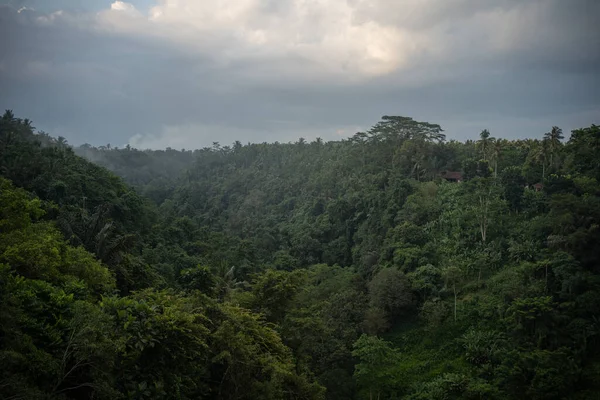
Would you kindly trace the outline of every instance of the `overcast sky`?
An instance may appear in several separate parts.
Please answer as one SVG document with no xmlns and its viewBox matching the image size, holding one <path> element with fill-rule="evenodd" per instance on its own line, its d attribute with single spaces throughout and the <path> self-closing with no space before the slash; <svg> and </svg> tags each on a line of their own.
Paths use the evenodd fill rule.
<svg viewBox="0 0 600 400">
<path fill-rule="evenodd" d="M 332 140 L 350 136 L 375 124 L 382 115 L 401 115 L 442 125 L 450 139 L 474 138 L 486 127 L 498 138 L 539 137 L 556 124 L 566 131 L 600 122 L 600 0 L 132 0 L 128 2 L 104 0 L 0 0 L 0 63 L 0 107 L 12 109 L 18 116 L 32 118 L 36 127 L 56 136 L 63 135 L 73 144 L 129 144 L 142 148 L 199 148 L 213 143 L 294 141 L 298 138 Z"/>
</svg>

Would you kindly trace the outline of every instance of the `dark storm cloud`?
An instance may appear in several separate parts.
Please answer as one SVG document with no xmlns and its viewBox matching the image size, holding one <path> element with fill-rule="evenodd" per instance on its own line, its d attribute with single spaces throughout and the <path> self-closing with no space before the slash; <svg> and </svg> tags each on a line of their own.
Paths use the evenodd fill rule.
<svg viewBox="0 0 600 400">
<path fill-rule="evenodd" d="M 1 10 L 1 19 L 10 22 L 0 27 L 0 34 L 3 39 L 2 74 L 0 78 L 1 101 L 5 107 L 11 107 L 21 114 L 31 116 L 39 127 L 64 134 L 74 141 L 125 143 L 134 133 L 156 131 L 163 124 L 185 123 L 197 117 L 215 119 L 226 115 L 223 109 L 227 100 L 213 90 L 220 82 L 212 67 L 200 57 L 190 58 L 166 46 L 133 38 L 110 36 L 68 27 L 44 26 L 33 23 L 36 13 L 17 13 L 7 8 Z M 13 38 L 7 41 L 8 34 Z"/>
<path fill-rule="evenodd" d="M 358 2 L 349 18 L 348 35 L 353 34 L 353 23 L 362 27 L 358 37 L 372 34 L 374 45 L 389 39 L 389 31 L 396 35 L 384 49 L 388 52 L 396 46 L 401 57 L 354 62 L 350 55 L 347 72 L 322 72 L 336 63 L 330 49 L 348 46 L 343 55 L 362 50 L 349 40 L 331 35 L 333 45 L 314 46 L 305 52 L 295 52 L 295 47 L 282 49 L 282 44 L 264 45 L 259 31 L 254 47 L 240 44 L 225 21 L 188 31 L 185 21 L 162 25 L 164 32 L 126 4 L 117 4 L 120 14 L 67 13 L 51 14 L 8 7 L 0 7 L 0 105 L 34 121 L 36 126 L 53 134 L 66 136 L 71 142 L 121 145 L 191 147 L 209 145 L 214 141 L 289 141 L 298 137 L 336 139 L 369 127 L 383 114 L 405 115 L 442 124 L 451 138 L 475 137 L 480 129 L 490 128 L 496 136 L 513 137 L 538 136 L 555 124 L 566 130 L 599 122 L 600 54 L 600 34 L 593 17 L 600 11 L 598 2 L 581 0 L 565 1 L 430 1 L 431 7 L 416 6 L 411 0 L 396 9 L 391 1 Z M 296 21 L 288 2 L 261 2 L 259 7 L 241 11 L 233 23 L 253 27 L 269 23 L 281 24 L 266 33 L 281 33 L 283 39 L 300 36 L 311 47 L 317 38 L 334 34 L 327 30 L 327 10 L 307 10 L 306 22 L 288 29 L 276 19 Z M 312 12 L 321 27 L 310 32 Z M 378 22 L 378 30 L 373 31 L 368 21 Z M 387 30 L 395 24 L 406 31 Z"/>
</svg>

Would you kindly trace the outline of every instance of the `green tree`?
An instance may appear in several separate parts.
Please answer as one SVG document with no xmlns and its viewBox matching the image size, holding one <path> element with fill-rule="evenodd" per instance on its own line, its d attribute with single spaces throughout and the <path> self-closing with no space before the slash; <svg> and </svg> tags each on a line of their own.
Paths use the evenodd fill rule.
<svg viewBox="0 0 600 400">
<path fill-rule="evenodd" d="M 549 164 L 554 170 L 557 167 L 556 162 L 558 158 L 558 154 L 562 146 L 561 141 L 564 137 L 562 133 L 562 129 L 556 126 L 552 126 L 552 130 L 544 134 L 544 139 L 548 144 L 548 148 L 550 159 Z"/>
<path fill-rule="evenodd" d="M 398 351 L 392 347 L 391 343 L 385 341 L 377 337 L 363 334 L 354 344 L 354 349 L 352 354 L 358 361 L 355 367 L 354 376 L 361 388 L 368 393 L 369 400 L 376 398 L 379 400 L 383 394 L 385 396 L 391 394 L 399 384 L 395 371 L 400 359 L 400 355 Z"/>
<path fill-rule="evenodd" d="M 498 170 L 498 162 L 502 159 L 503 150 L 505 146 L 505 141 L 501 139 L 494 139 L 491 144 L 490 157 L 490 161 L 494 166 L 494 178 L 498 177 L 497 176 Z"/>
<path fill-rule="evenodd" d="M 265 315 L 266 319 L 271 322 L 281 322 L 293 297 L 300 289 L 305 277 L 302 271 L 287 272 L 283 271 L 268 270 L 261 274 L 257 275 L 252 284 L 252 292 L 253 297 L 251 301 L 253 309 Z"/>
<path fill-rule="evenodd" d="M 385 315 L 392 321 L 404 313 L 409 312 L 414 305 L 414 299 L 409 280 L 405 274 L 393 268 L 385 268 L 375 275 L 368 285 L 370 302 L 371 306 L 377 309 L 384 311 Z"/>
<path fill-rule="evenodd" d="M 484 129 L 480 134 L 480 139 L 479 143 L 478 143 L 481 149 L 482 157 L 482 158 L 485 162 L 488 159 L 489 145 L 493 138 L 490 138 L 490 132 L 486 129 Z"/>
<path fill-rule="evenodd" d="M 568 168 L 574 172 L 587 175 L 593 177 L 600 182 L 600 167 L 597 160 L 600 155 L 600 126 L 594 125 L 587 128 L 577 129 L 573 131 L 566 147 L 568 155 L 567 164 Z"/>
<path fill-rule="evenodd" d="M 458 311 L 457 313 L 458 295 L 460 292 L 461 288 L 465 281 L 465 274 L 464 267 L 458 260 L 454 264 L 444 268 L 442 271 L 442 275 L 445 280 L 447 288 L 448 286 L 452 292 L 453 298 L 453 309 L 454 321 L 457 321 Z"/>
</svg>

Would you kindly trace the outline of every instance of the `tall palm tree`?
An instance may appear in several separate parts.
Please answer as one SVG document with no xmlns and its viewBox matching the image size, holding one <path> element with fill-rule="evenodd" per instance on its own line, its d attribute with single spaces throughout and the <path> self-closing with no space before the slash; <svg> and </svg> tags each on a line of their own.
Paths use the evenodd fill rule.
<svg viewBox="0 0 600 400">
<path fill-rule="evenodd" d="M 499 159 L 501 158 L 501 154 L 505 144 L 503 140 L 499 139 L 492 141 L 490 157 L 490 161 L 493 162 L 494 166 L 494 175 L 495 179 L 497 177 L 498 163 Z"/>
<path fill-rule="evenodd" d="M 14 114 L 12 110 L 7 109 L 1 118 L 7 121 L 12 121 L 15 119 Z"/>
<path fill-rule="evenodd" d="M 216 275 L 216 290 L 218 299 L 222 301 L 229 298 L 230 294 L 237 288 L 246 283 L 238 280 L 236 276 L 236 266 L 229 267 L 226 262 L 222 262 L 217 268 L 215 275 Z"/>
<path fill-rule="evenodd" d="M 547 161 L 549 153 L 549 143 L 547 139 L 543 139 L 538 147 L 535 151 L 534 157 L 536 161 L 542 164 L 542 181 L 546 180 L 545 179 Z"/>
<path fill-rule="evenodd" d="M 545 133 L 544 138 L 548 143 L 548 149 L 550 157 L 550 161 L 549 165 L 554 168 L 556 158 L 553 156 L 558 152 L 562 145 L 561 141 L 564 137 L 562 133 L 562 129 L 556 126 L 553 126 L 550 132 Z"/>
<path fill-rule="evenodd" d="M 67 147 L 68 143 L 66 139 L 67 138 L 61 137 L 63 136 L 58 136 L 57 141 L 56 139 L 56 144 L 59 149 L 63 149 Z"/>
<path fill-rule="evenodd" d="M 487 152 L 488 144 L 490 141 L 490 132 L 486 129 L 484 129 L 480 134 L 480 139 L 479 143 L 481 147 L 482 151 L 483 159 L 485 162 L 487 159 Z"/>
</svg>

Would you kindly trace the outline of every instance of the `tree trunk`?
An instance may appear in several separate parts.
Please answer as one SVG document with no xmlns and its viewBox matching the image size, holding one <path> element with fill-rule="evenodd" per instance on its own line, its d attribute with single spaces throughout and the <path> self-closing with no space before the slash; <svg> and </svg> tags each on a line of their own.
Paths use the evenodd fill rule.
<svg viewBox="0 0 600 400">
<path fill-rule="evenodd" d="M 484 199 L 483 195 L 479 197 L 480 201 L 480 205 L 482 210 L 482 214 L 480 218 L 480 231 L 483 245 L 485 245 L 487 236 L 488 218 L 489 202 L 489 198 L 490 194 L 488 192 L 488 197 Z M 478 278 L 478 285 L 481 279 L 482 273 L 482 266 L 480 263 Z"/>
<path fill-rule="evenodd" d="M 454 292 L 454 320 L 456 323 L 457 319 L 457 297 L 456 284 L 455 282 L 453 286 Z"/>
<path fill-rule="evenodd" d="M 543 162 L 543 170 L 542 181 L 546 180 L 545 179 L 545 162 Z"/>
</svg>

